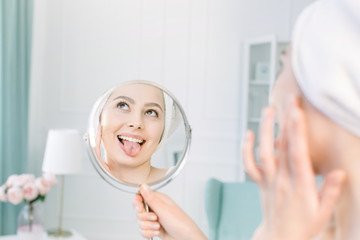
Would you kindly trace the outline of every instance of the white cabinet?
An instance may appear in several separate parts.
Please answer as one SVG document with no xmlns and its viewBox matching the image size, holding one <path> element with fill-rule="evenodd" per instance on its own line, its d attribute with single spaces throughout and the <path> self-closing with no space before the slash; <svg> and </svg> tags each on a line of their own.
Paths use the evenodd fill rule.
<svg viewBox="0 0 360 240">
<path fill-rule="evenodd" d="M 246 129 L 252 130 L 256 136 L 255 154 L 257 159 L 258 132 L 261 116 L 262 109 L 268 105 L 270 92 L 273 84 L 280 69 L 280 58 L 281 54 L 288 44 L 287 42 L 278 42 L 275 36 L 267 36 L 262 38 L 252 39 L 245 42 L 244 57 L 244 75 L 243 96 L 242 119 L 244 119 L 242 129 L 242 130 L 245 135 Z"/>
</svg>

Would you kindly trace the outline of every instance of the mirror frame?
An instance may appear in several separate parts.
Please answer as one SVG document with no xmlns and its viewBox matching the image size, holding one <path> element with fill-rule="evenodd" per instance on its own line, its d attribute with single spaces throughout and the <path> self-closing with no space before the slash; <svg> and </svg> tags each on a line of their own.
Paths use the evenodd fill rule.
<svg viewBox="0 0 360 240">
<path fill-rule="evenodd" d="M 156 83 L 150 81 L 142 80 L 133 80 L 124 82 L 110 89 L 99 98 L 95 103 L 92 108 L 91 113 L 89 118 L 89 122 L 87 131 L 84 136 L 85 141 L 87 146 L 87 151 L 93 166 L 99 175 L 107 182 L 114 187 L 122 191 L 130 193 L 138 193 L 139 185 L 121 182 L 110 175 L 100 164 L 96 157 L 96 155 L 90 142 L 90 131 L 96 126 L 93 126 L 93 121 L 94 117 L 98 117 L 99 111 L 101 105 L 104 101 L 105 94 L 112 89 L 115 89 L 125 85 L 132 84 L 145 84 L 157 87 L 161 90 L 166 94 L 171 97 L 178 108 L 182 116 L 185 129 L 185 141 L 184 148 L 178 162 L 170 172 L 165 176 L 158 180 L 153 182 L 147 183 L 152 190 L 156 190 L 164 186 L 170 182 L 180 173 L 184 166 L 190 149 L 191 140 L 191 136 L 192 130 L 185 113 L 182 107 L 179 102 L 174 95 L 162 86 Z"/>
</svg>

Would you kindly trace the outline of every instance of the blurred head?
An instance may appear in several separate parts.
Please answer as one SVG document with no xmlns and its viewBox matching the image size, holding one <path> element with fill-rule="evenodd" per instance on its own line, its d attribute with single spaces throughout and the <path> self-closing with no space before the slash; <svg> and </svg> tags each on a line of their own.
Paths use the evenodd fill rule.
<svg viewBox="0 0 360 240">
<path fill-rule="evenodd" d="M 151 157 L 155 151 L 161 139 L 162 134 L 164 130 L 165 106 L 163 92 L 156 87 L 146 84 L 132 84 L 124 85 L 114 90 L 105 104 L 101 114 L 102 142 L 105 153 L 105 159 L 111 170 L 112 166 L 135 167 L 145 163 L 150 165 Z"/>
<path fill-rule="evenodd" d="M 308 140 L 310 153 L 315 171 L 323 171 L 327 165 L 323 163 L 329 158 L 329 147 L 335 147 L 337 139 L 333 137 L 334 130 L 340 129 L 356 139 L 360 139 L 360 71 L 358 57 L 360 50 L 360 5 L 357 0 L 317 0 L 304 9 L 297 20 L 292 35 L 292 43 L 281 57 L 283 68 L 274 85 L 270 102 L 276 109 L 280 130 L 280 138 L 284 123 L 284 115 L 287 106 L 288 98 L 291 94 L 299 98 L 301 107 L 305 113 L 308 129 Z"/>
</svg>

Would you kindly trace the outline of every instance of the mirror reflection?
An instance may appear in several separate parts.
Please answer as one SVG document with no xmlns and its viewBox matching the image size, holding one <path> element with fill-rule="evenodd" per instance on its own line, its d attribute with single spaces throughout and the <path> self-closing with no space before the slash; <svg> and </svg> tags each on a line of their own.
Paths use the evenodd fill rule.
<svg viewBox="0 0 360 240">
<path fill-rule="evenodd" d="M 142 183 L 153 183 L 166 178 L 180 165 L 180 157 L 187 149 L 186 126 L 186 122 L 178 103 L 169 93 L 157 86 L 149 82 L 139 81 L 124 84 L 113 88 L 106 92 L 95 104 L 92 115 L 90 119 L 91 126 L 89 130 L 89 138 L 93 153 L 97 163 L 105 173 L 114 179 L 122 183 L 133 185 L 138 185 Z"/>
</svg>

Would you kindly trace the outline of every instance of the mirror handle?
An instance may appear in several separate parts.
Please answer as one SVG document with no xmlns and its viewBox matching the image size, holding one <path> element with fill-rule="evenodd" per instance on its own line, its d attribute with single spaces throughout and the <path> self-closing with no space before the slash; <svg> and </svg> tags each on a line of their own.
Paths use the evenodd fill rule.
<svg viewBox="0 0 360 240">
<path fill-rule="evenodd" d="M 147 203 L 144 201 L 144 205 L 146 212 L 150 212 L 150 209 Z M 148 238 L 148 240 L 153 240 L 152 236 L 151 238 Z"/>
</svg>

